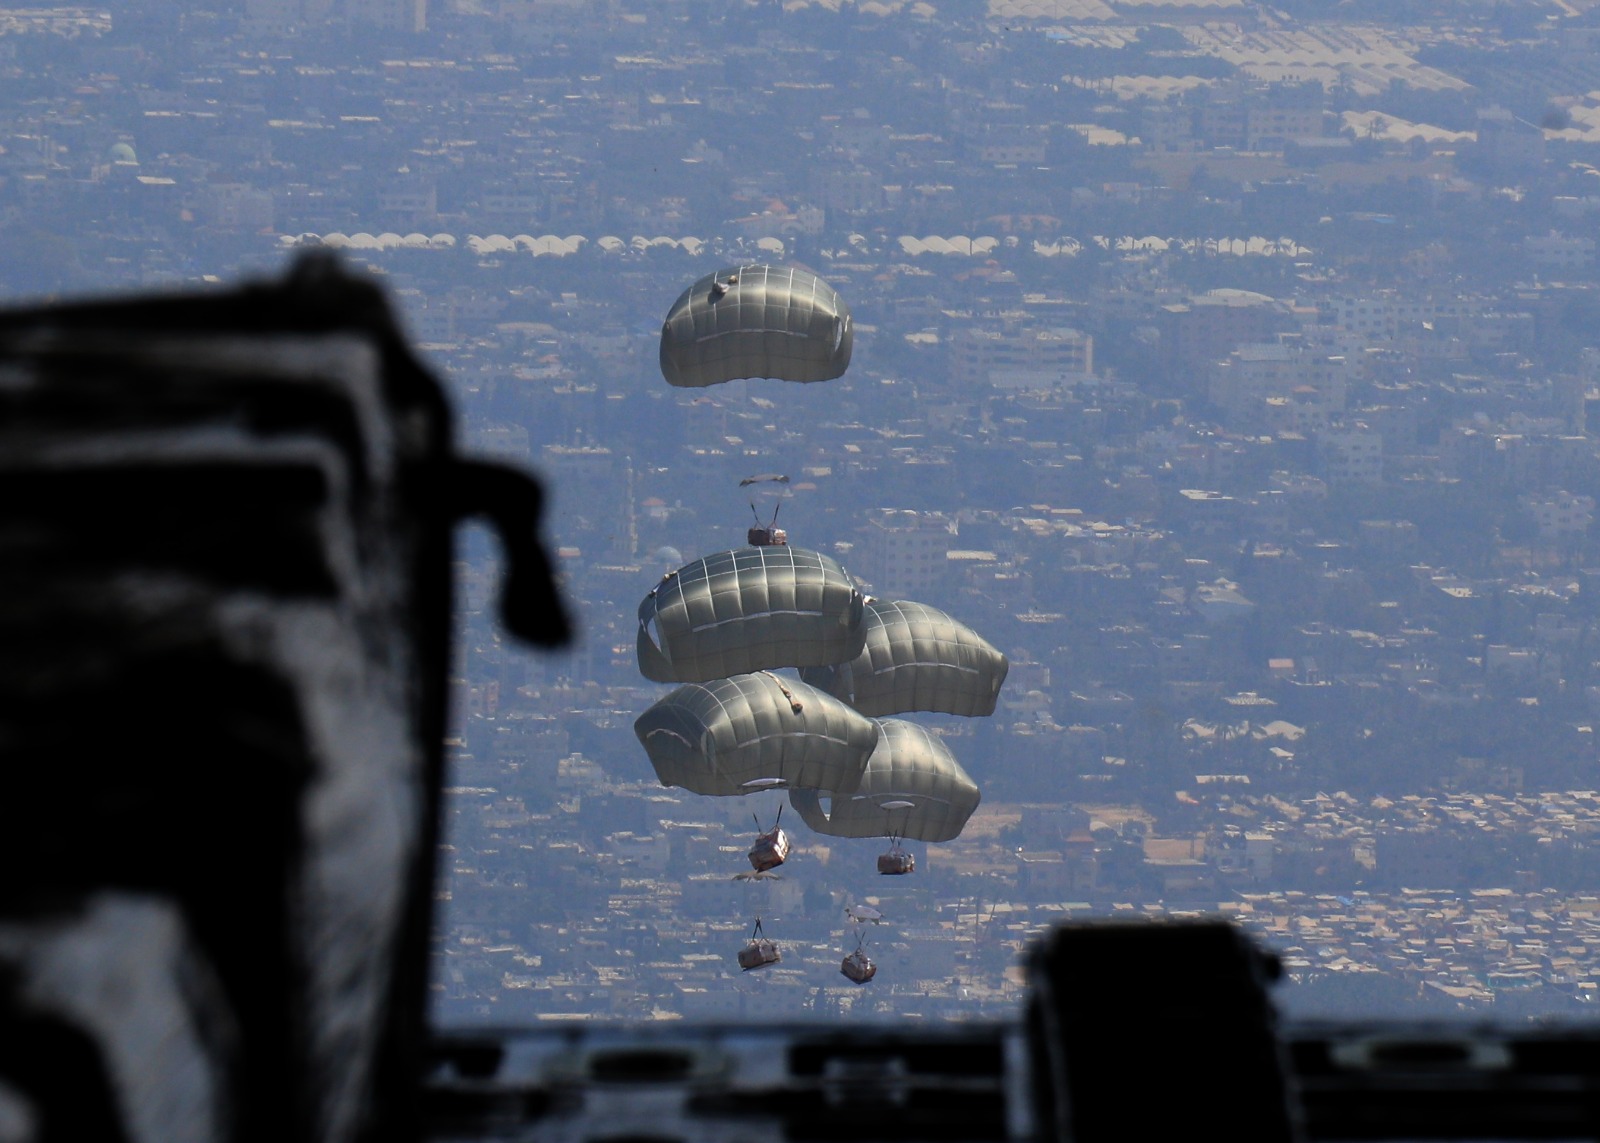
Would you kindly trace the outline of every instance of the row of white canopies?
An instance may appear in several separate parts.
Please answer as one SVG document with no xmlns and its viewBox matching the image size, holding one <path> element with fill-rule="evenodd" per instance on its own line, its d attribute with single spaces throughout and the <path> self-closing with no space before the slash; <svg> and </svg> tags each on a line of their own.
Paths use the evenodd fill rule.
<svg viewBox="0 0 1600 1143">
<path fill-rule="evenodd" d="M 469 234 L 460 238 L 451 234 L 341 232 L 279 235 L 282 247 L 317 246 L 376 253 L 410 250 L 452 250 L 460 246 L 481 257 L 524 254 L 536 257 L 569 257 L 591 246 L 607 254 L 642 253 L 671 250 L 697 257 L 721 243 L 691 236 L 680 237 L 636 235 L 626 238 L 608 234 L 592 240 L 583 235 Z M 1088 245 L 1125 255 L 1171 253 L 1219 256 L 1305 258 L 1314 251 L 1292 239 L 1262 237 L 1125 235 L 1078 238 L 1067 236 L 1028 240 L 1028 250 L 1041 257 L 1074 257 Z M 926 255 L 986 257 L 1000 249 L 1015 249 L 1024 241 L 1016 236 L 901 236 L 892 239 L 896 251 L 911 258 Z M 880 245 L 854 233 L 840 249 L 822 251 L 824 257 L 838 259 L 870 253 Z M 762 256 L 782 258 L 788 248 L 782 238 L 767 236 L 732 245 L 754 250 Z"/>
</svg>

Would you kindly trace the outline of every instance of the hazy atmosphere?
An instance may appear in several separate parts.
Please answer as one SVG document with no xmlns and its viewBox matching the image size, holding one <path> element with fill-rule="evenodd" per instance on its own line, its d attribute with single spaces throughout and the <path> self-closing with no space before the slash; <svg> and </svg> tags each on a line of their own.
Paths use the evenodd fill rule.
<svg viewBox="0 0 1600 1143">
<path fill-rule="evenodd" d="M 549 490 L 544 531 L 578 635 L 556 654 L 514 647 L 492 606 L 502 553 L 484 530 L 459 545 L 445 816 L 429 986 L 432 1021 L 445 1028 L 562 1018 L 925 1021 L 1015 1017 L 1028 941 L 1065 917 L 1226 915 L 1283 958 L 1277 1001 L 1293 1015 L 1580 1016 L 1600 997 L 1600 447 L 1586 422 L 1600 395 L 1600 6 L 1585 0 L 1254 2 L 1247 0 L 233 0 L 0 10 L 0 301 L 233 285 L 321 249 L 377 279 L 421 357 L 452 395 L 461 450 L 526 466 Z M 750 731 L 736 763 L 708 745 Z M 908 660 L 946 675 L 886 678 Z M 779 826 L 777 863 L 751 846 Z"/>
</svg>

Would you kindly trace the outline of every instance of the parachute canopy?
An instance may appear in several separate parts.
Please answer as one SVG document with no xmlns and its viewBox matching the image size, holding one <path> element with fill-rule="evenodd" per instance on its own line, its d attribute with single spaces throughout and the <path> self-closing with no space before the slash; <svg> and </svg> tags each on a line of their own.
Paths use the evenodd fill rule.
<svg viewBox="0 0 1600 1143">
<path fill-rule="evenodd" d="M 801 678 L 843 700 L 865 715 L 878 717 L 915 711 L 939 712 L 971 717 L 992 715 L 1009 667 L 1007 657 L 969 627 L 937 609 L 914 601 L 869 601 L 866 606 L 864 650 L 853 661 L 833 667 L 806 668 Z"/>
<path fill-rule="evenodd" d="M 677 387 L 703 387 L 740 378 L 775 378 L 798 382 L 825 381 L 841 376 L 849 366 L 853 340 L 851 316 L 847 305 L 831 287 L 806 270 L 758 264 L 728 267 L 699 279 L 681 294 L 667 315 L 660 340 L 660 366 L 666 381 Z"/>
<path fill-rule="evenodd" d="M 880 737 L 854 792 L 791 788 L 788 799 L 810 828 L 820 834 L 843 837 L 892 837 L 942 843 L 958 836 L 981 800 L 977 785 L 938 738 L 920 726 L 900 719 L 876 719 Z M 829 809 L 822 808 L 821 795 L 832 793 Z"/>
<path fill-rule="evenodd" d="M 654 682 L 703 682 L 770 668 L 820 666 L 843 663 L 860 655 L 865 643 L 865 598 L 854 586 L 847 572 L 832 558 L 807 549 L 779 545 L 743 547 L 703 557 L 664 577 L 640 604 L 637 654 L 640 673 Z"/>
<path fill-rule="evenodd" d="M 737 796 L 775 788 L 816 787 L 844 792 L 856 791 L 879 734 L 877 724 L 835 699 L 804 684 L 762 672 L 680 686 L 642 713 L 633 726 L 662 784 L 709 796 Z"/>
</svg>

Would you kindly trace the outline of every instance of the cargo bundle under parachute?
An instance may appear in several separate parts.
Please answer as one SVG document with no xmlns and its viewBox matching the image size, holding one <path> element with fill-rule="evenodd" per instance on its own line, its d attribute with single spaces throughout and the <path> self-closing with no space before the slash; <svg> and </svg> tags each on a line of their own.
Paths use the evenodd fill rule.
<svg viewBox="0 0 1600 1143">
<path fill-rule="evenodd" d="M 762 921 L 758 916 L 748 942 L 737 954 L 737 961 L 742 970 L 747 972 L 781 962 L 782 957 L 776 942 L 765 936 L 762 929 Z"/>
<path fill-rule="evenodd" d="M 855 950 L 846 956 L 841 963 L 841 974 L 857 984 L 864 984 L 873 979 L 877 971 L 877 966 L 859 945 Z"/>
<path fill-rule="evenodd" d="M 846 910 L 847 915 L 857 928 L 856 948 L 841 961 L 840 972 L 855 984 L 865 984 L 876 975 L 877 967 L 864 950 L 864 931 L 860 927 L 864 922 L 881 923 L 881 914 L 875 909 L 865 906 L 852 906 Z"/>
<path fill-rule="evenodd" d="M 757 509 L 756 500 L 759 494 L 776 499 L 786 495 L 790 477 L 781 473 L 764 473 L 750 476 L 740 480 L 739 487 L 750 491 L 750 506 L 756 522 L 747 532 L 747 544 L 755 547 L 787 545 L 788 539 L 786 531 L 776 526 L 777 516 L 782 506 L 781 499 L 774 505 L 767 523 L 763 525 L 761 514 Z"/>
<path fill-rule="evenodd" d="M 783 864 L 791 850 L 791 842 L 786 831 L 777 824 L 777 820 L 781 820 L 782 806 L 779 806 L 777 817 L 772 828 L 759 834 L 747 854 L 748 860 L 757 874 L 764 873 Z M 757 828 L 760 829 L 760 821 L 757 817 Z"/>
<path fill-rule="evenodd" d="M 916 872 L 915 856 L 901 846 L 898 838 L 891 838 L 891 849 L 879 855 L 876 861 L 877 872 L 881 875 L 906 875 Z"/>
</svg>

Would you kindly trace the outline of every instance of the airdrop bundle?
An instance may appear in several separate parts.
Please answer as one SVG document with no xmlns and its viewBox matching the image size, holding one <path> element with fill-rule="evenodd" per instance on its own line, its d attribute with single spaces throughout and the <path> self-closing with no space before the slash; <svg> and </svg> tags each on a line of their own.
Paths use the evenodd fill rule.
<svg viewBox="0 0 1600 1143">
<path fill-rule="evenodd" d="M 908 600 L 879 601 L 863 594 L 839 562 L 820 552 L 789 545 L 774 518 L 750 530 L 746 546 L 708 554 L 666 574 L 638 606 L 637 661 L 644 678 L 676 687 L 637 718 L 634 728 L 662 784 L 716 798 L 781 789 L 808 828 L 827 837 L 888 838 L 891 848 L 877 859 L 881 874 L 907 874 L 916 866 L 903 841 L 946 842 L 958 836 L 981 801 L 978 786 L 935 734 L 896 715 L 922 711 L 981 718 L 993 713 L 1009 666 L 1005 656 L 970 628 L 932 606 Z M 850 311 L 838 294 L 806 270 L 742 264 L 702 277 L 681 294 L 663 325 L 660 352 L 662 373 L 673 386 L 707 386 L 743 377 L 819 382 L 843 375 L 851 356 Z M 784 862 L 791 844 L 775 819 L 748 854 L 758 875 Z M 859 945 L 840 971 L 862 983 L 876 972 Z M 788 478 L 768 473 L 741 484 Z"/>
</svg>

